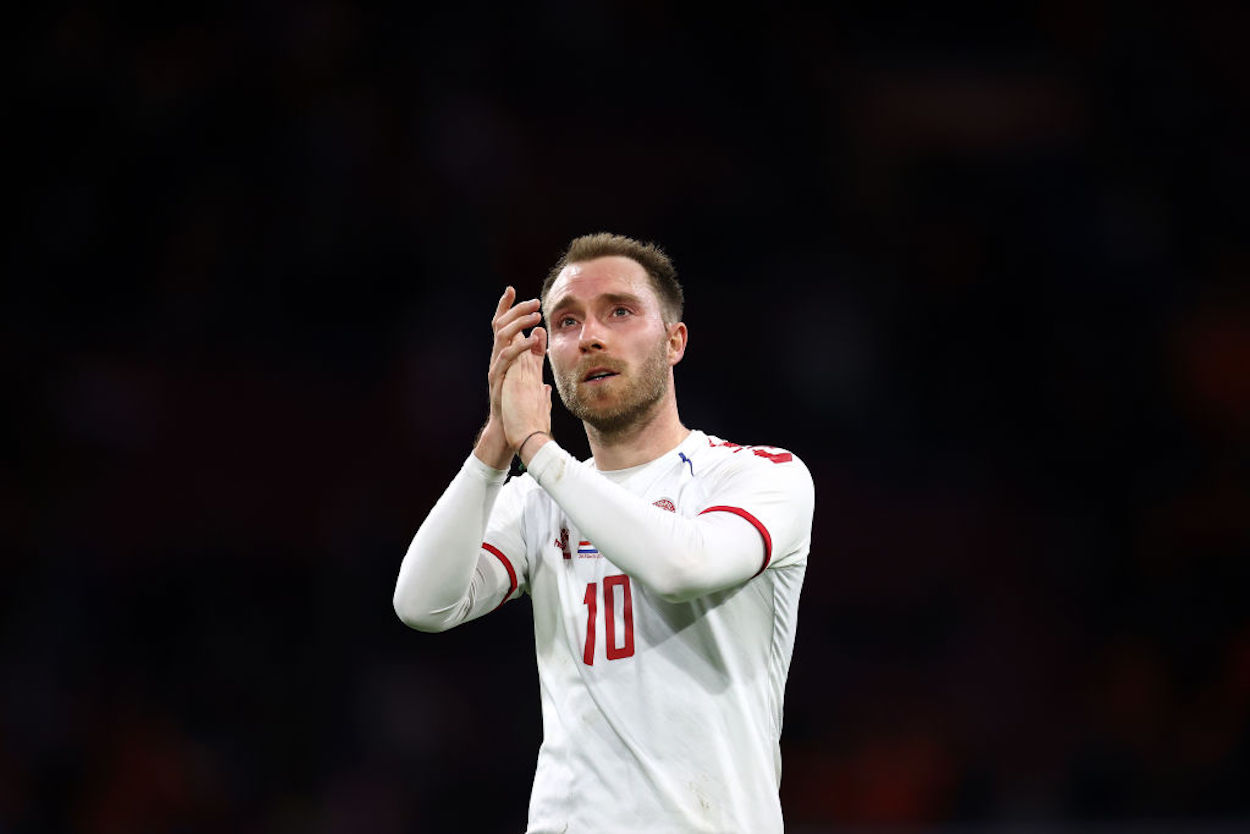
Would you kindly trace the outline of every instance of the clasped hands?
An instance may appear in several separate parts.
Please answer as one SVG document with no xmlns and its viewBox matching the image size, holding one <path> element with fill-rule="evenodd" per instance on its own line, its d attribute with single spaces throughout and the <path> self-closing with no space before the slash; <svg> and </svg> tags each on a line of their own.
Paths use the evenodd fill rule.
<svg viewBox="0 0 1250 834">
<path fill-rule="evenodd" d="M 520 454 L 524 464 L 550 438 L 551 414 L 551 387 L 543 382 L 542 371 L 547 345 L 547 333 L 541 325 L 540 301 L 536 299 L 515 303 L 516 290 L 509 285 L 500 298 L 492 323 L 494 338 L 488 376 L 490 413 L 473 453 L 486 464 L 496 469 L 507 469 L 514 454 Z M 528 336 L 523 332 L 526 327 L 533 327 Z"/>
</svg>

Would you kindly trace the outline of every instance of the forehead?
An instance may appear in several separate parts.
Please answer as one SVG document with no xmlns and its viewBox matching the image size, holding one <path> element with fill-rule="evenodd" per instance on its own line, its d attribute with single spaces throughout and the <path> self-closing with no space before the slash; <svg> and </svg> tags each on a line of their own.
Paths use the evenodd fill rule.
<svg viewBox="0 0 1250 834">
<path fill-rule="evenodd" d="M 631 258 L 620 256 L 606 256 L 587 261 L 571 263 L 562 270 L 552 284 L 546 299 L 548 310 L 571 304 L 589 304 L 597 298 L 607 295 L 631 295 L 658 305 L 658 300 L 648 275 L 643 267 Z"/>
</svg>

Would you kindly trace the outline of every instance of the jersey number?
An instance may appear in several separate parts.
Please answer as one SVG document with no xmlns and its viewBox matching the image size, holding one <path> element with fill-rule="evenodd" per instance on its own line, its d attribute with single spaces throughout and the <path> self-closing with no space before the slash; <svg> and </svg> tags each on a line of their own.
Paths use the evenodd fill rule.
<svg viewBox="0 0 1250 834">
<path fill-rule="evenodd" d="M 631 587 L 629 577 L 623 573 L 603 578 L 603 606 L 605 614 L 605 639 L 607 660 L 615 660 L 629 657 L 634 654 L 634 637 Z M 595 631 L 598 605 L 597 595 L 598 591 L 597 583 L 592 582 L 587 585 L 583 603 L 588 607 L 588 617 L 583 659 L 586 665 L 594 665 L 596 635 Z M 619 587 L 622 595 L 623 638 L 618 646 L 616 630 L 616 592 Z"/>
</svg>

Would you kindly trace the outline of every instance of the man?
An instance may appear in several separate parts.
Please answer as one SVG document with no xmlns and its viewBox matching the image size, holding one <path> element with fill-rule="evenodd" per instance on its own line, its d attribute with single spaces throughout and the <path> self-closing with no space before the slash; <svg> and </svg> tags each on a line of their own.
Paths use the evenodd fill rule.
<svg viewBox="0 0 1250 834">
<path fill-rule="evenodd" d="M 422 631 L 442 631 L 481 615 L 526 592 L 532 600 L 544 730 L 529 809 L 529 832 L 782 832 L 779 796 L 782 705 L 809 545 L 814 498 L 811 476 L 799 458 L 781 449 L 736 445 L 685 427 L 678 418 L 673 371 L 688 346 L 682 292 L 670 260 L 658 247 L 612 234 L 576 238 L 543 284 L 542 298 L 516 303 L 513 288 L 505 290 L 493 318 L 494 344 L 489 371 L 490 413 L 474 450 L 418 530 L 400 568 L 393 604 L 402 621 Z M 542 382 L 543 355 L 549 359 L 560 398 L 584 424 L 593 458 L 579 463 L 550 434 L 551 389 Z M 528 472 L 504 484 L 513 455 L 518 455 Z"/>
</svg>

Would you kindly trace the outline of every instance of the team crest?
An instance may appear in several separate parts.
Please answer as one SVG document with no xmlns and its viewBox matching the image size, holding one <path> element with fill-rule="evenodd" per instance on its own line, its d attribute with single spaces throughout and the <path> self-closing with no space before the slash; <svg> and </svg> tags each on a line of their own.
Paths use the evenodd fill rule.
<svg viewBox="0 0 1250 834">
<path fill-rule="evenodd" d="M 676 509 L 674 504 L 669 498 L 661 498 L 653 503 L 653 505 L 670 512 L 675 513 Z"/>
<path fill-rule="evenodd" d="M 560 538 L 554 540 L 554 546 L 561 550 L 564 559 L 571 559 L 571 555 L 569 547 L 569 534 L 567 528 L 561 528 L 560 533 Z"/>
</svg>

